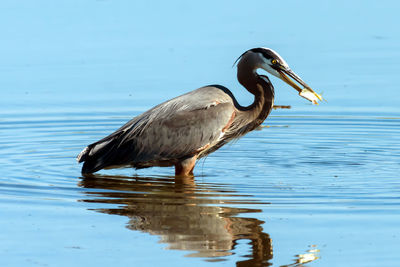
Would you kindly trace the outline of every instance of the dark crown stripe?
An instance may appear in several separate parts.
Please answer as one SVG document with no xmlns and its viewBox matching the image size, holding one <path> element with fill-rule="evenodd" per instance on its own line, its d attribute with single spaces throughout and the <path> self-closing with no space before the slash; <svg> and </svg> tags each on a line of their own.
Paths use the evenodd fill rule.
<svg viewBox="0 0 400 267">
<path fill-rule="evenodd" d="M 271 51 L 267 49 L 263 48 L 254 48 L 249 50 L 250 51 L 257 53 L 261 53 L 266 59 L 270 59 L 274 58 L 274 53 Z"/>
</svg>

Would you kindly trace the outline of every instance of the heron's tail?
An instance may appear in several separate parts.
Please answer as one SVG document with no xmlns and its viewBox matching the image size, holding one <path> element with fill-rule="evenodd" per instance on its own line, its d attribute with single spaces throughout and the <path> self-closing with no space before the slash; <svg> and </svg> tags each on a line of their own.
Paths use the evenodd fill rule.
<svg viewBox="0 0 400 267">
<path fill-rule="evenodd" d="M 86 160 L 87 156 L 88 153 L 90 149 L 88 148 L 90 147 L 85 147 L 85 149 L 80 152 L 76 159 L 78 163 L 84 162 Z"/>
<path fill-rule="evenodd" d="M 113 138 L 108 139 L 104 139 L 88 146 L 77 156 L 77 160 L 79 163 L 84 162 L 82 169 L 82 174 L 90 174 L 98 171 L 108 166 L 113 165 L 113 154 L 115 153 L 116 143 L 118 142 Z"/>
</svg>

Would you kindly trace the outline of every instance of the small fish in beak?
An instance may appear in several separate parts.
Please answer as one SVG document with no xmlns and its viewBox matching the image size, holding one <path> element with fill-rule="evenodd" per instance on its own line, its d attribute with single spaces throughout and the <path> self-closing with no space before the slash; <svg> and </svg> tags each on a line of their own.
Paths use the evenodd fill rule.
<svg viewBox="0 0 400 267">
<path fill-rule="evenodd" d="M 288 69 L 284 69 L 278 70 L 281 79 L 288 84 L 298 91 L 300 96 L 312 102 L 313 104 L 318 105 L 318 101 L 322 101 L 324 99 L 323 98 L 307 85 L 299 76 L 294 73 L 291 69 L 287 68 Z M 298 82 L 298 83 L 304 87 L 305 88 L 300 88 L 294 81 Z"/>
<path fill-rule="evenodd" d="M 318 101 L 322 101 L 323 100 L 321 96 L 322 95 L 320 95 L 313 91 L 308 89 L 309 88 L 303 88 L 299 93 L 300 96 L 310 101 L 314 104 L 317 105 L 319 104 Z"/>
</svg>

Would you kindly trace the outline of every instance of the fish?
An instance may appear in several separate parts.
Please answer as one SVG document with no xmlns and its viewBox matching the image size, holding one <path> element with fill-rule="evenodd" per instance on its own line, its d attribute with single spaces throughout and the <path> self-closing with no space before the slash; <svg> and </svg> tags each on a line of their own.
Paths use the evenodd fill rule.
<svg viewBox="0 0 400 267">
<path fill-rule="evenodd" d="M 323 100 L 322 96 L 318 94 L 311 89 L 307 88 L 303 88 L 299 93 L 300 96 L 308 100 L 314 104 L 317 105 L 319 104 L 318 101 L 322 101 Z"/>
</svg>

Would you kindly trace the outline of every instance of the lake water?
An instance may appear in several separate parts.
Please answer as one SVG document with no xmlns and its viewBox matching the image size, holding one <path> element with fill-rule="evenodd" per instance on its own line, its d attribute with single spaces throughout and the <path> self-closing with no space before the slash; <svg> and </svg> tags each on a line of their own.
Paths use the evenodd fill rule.
<svg viewBox="0 0 400 267">
<path fill-rule="evenodd" d="M 143 4 L 126 1 L 52 1 L 27 2 L 2 1 L 0 56 L 0 159 L 2 170 L 0 185 L 0 266 L 332 266 L 398 266 L 400 259 L 400 116 L 398 78 L 400 70 L 400 36 L 397 32 L 399 3 L 393 1 L 378 2 L 360 1 L 320 1 L 273 3 L 258 1 L 245 5 L 241 2 L 155 2 Z M 238 85 L 232 63 L 243 51 L 256 46 L 268 46 L 278 51 L 301 77 L 328 101 L 313 107 L 281 81 L 271 78 L 276 90 L 276 105 L 291 105 L 291 109 L 274 110 L 260 129 L 219 150 L 197 164 L 194 180 L 174 180 L 172 168 L 153 168 L 142 170 L 122 169 L 102 171 L 90 178 L 83 178 L 74 157 L 87 145 L 107 135 L 134 116 L 165 100 L 204 85 L 219 83 L 231 88 L 242 105 L 250 104 L 252 97 Z"/>
</svg>

